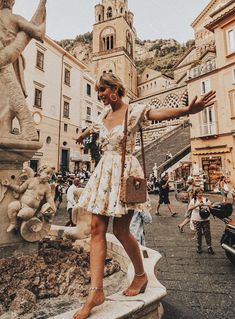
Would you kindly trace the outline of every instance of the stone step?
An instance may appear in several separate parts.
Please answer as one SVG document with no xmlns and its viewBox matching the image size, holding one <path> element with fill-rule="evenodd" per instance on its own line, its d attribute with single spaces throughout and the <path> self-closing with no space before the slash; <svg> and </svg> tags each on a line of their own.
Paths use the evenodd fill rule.
<svg viewBox="0 0 235 319">
<path fill-rule="evenodd" d="M 145 156 L 147 176 L 152 172 L 152 168 L 156 162 L 158 167 L 159 166 L 166 161 L 166 154 L 169 150 L 173 156 L 178 153 L 190 144 L 190 127 L 179 126 L 178 128 L 174 128 L 171 132 L 166 132 L 166 139 L 163 135 L 159 141 L 156 141 L 149 145 L 145 146 Z M 137 154 L 138 161 L 142 162 L 142 157 L 140 151 Z"/>
</svg>

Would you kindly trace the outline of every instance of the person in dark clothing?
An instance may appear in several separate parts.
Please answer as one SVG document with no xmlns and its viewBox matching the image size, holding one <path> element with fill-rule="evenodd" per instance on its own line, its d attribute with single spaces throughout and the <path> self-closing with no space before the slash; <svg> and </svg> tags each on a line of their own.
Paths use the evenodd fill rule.
<svg viewBox="0 0 235 319">
<path fill-rule="evenodd" d="M 157 212 L 154 214 L 160 216 L 159 209 L 161 205 L 162 204 L 166 204 L 170 212 L 172 217 L 178 216 L 177 215 L 177 213 L 173 212 L 171 206 L 170 207 L 169 192 L 169 174 L 166 172 L 161 179 L 159 183 L 159 202 L 157 208 Z"/>
<path fill-rule="evenodd" d="M 54 201 L 57 209 L 59 209 L 60 206 L 62 202 L 63 188 L 62 184 L 62 180 L 60 179 L 58 179 L 57 182 L 55 189 L 55 194 Z"/>
</svg>

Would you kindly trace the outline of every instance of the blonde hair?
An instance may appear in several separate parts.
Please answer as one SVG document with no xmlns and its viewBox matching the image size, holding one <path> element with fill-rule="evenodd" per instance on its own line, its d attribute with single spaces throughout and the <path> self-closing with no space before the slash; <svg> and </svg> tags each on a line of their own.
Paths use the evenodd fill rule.
<svg viewBox="0 0 235 319">
<path fill-rule="evenodd" d="M 120 78 L 113 74 L 114 73 L 108 72 L 110 73 L 104 73 L 97 82 L 95 86 L 96 91 L 99 91 L 99 87 L 101 86 L 108 87 L 112 89 L 117 88 L 118 90 L 118 94 L 120 97 L 125 96 L 125 89 L 123 84 Z"/>
</svg>

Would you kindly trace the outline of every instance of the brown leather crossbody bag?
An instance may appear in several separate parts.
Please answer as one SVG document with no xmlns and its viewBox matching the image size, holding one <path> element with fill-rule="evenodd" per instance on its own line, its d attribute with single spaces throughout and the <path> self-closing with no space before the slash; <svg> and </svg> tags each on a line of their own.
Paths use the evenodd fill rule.
<svg viewBox="0 0 235 319">
<path fill-rule="evenodd" d="M 133 176 L 124 177 L 124 172 L 126 152 L 127 134 L 128 109 L 125 115 L 124 129 L 124 133 L 122 149 L 121 170 L 121 182 L 120 199 L 122 203 L 127 204 L 143 203 L 146 202 L 147 198 L 147 189 L 146 170 L 144 152 L 144 150 L 142 128 L 140 128 L 141 148 L 142 157 L 143 163 L 144 178 Z"/>
</svg>

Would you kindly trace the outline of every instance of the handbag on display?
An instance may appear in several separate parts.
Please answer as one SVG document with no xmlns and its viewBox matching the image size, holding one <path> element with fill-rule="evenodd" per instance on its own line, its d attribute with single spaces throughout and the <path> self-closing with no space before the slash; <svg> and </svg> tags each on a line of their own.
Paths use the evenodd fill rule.
<svg viewBox="0 0 235 319">
<path fill-rule="evenodd" d="M 143 203 L 146 202 L 147 198 L 147 183 L 146 172 L 144 152 L 144 150 L 142 128 L 140 128 L 141 148 L 143 163 L 144 178 L 142 178 L 138 176 L 132 176 L 124 177 L 124 172 L 126 152 L 127 134 L 128 109 L 125 115 L 124 130 L 124 134 L 122 147 L 121 172 L 121 181 L 120 200 L 122 203 L 127 204 Z"/>
</svg>

